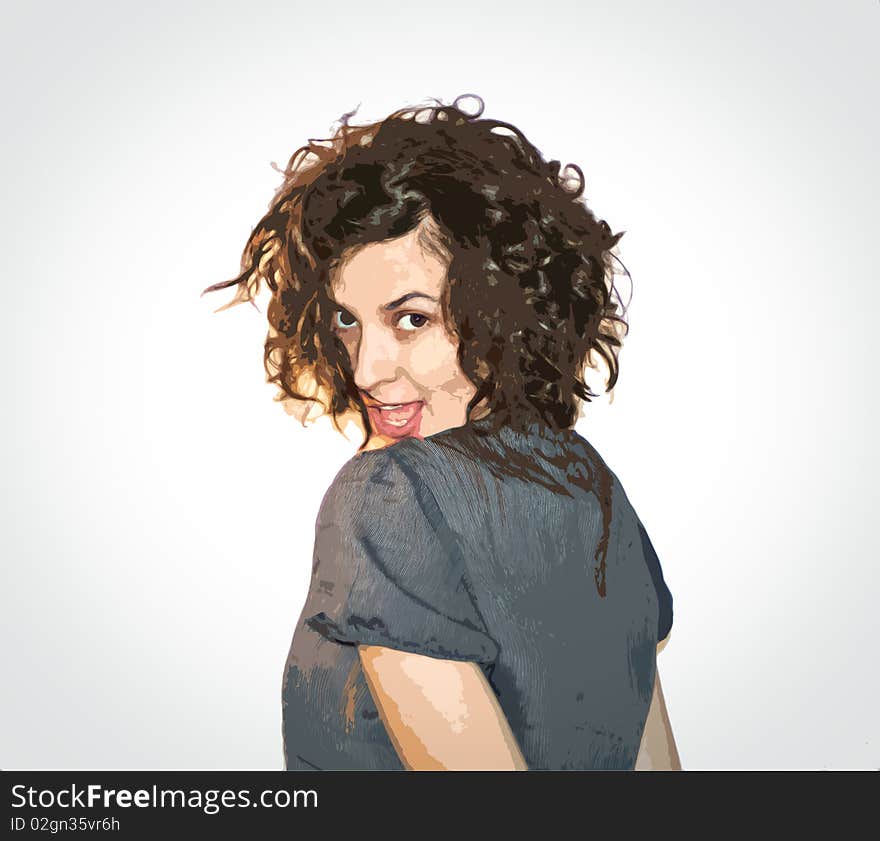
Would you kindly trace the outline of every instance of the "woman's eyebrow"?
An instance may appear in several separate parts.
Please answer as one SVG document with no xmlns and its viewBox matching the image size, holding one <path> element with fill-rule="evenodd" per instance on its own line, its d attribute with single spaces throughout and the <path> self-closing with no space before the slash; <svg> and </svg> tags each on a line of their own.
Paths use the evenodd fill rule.
<svg viewBox="0 0 880 841">
<path fill-rule="evenodd" d="M 384 308 L 387 311 L 395 309 L 400 306 L 406 301 L 416 297 L 426 298 L 436 303 L 438 302 L 438 299 L 424 293 L 418 292 L 409 292 L 385 305 Z"/>
<path fill-rule="evenodd" d="M 437 303 L 438 299 L 427 294 L 415 291 L 407 293 L 385 305 L 381 308 L 387 311 L 394 310 L 410 299 L 418 297 L 425 298 L 433 302 Z M 344 305 L 331 296 L 331 303 L 341 309 L 348 311 Z"/>
</svg>

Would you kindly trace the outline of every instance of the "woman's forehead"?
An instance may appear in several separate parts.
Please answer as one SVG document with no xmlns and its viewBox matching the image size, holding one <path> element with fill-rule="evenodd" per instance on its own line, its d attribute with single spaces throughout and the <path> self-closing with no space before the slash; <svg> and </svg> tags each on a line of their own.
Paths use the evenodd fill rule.
<svg viewBox="0 0 880 841">
<path fill-rule="evenodd" d="M 364 246 L 340 264 L 331 285 L 331 291 L 335 300 L 340 304 L 357 308 L 359 304 L 368 309 L 384 306 L 411 292 L 419 292 L 438 300 L 446 278 L 446 266 L 435 256 L 423 249 L 417 238 L 417 231 L 395 239 Z M 423 297 L 413 300 L 427 303 Z"/>
</svg>

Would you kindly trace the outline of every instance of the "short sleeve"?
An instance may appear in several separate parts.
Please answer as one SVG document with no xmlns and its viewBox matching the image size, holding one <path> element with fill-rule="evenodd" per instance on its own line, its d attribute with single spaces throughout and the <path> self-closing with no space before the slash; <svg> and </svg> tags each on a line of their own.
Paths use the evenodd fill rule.
<svg viewBox="0 0 880 841">
<path fill-rule="evenodd" d="M 469 591 L 466 569 L 456 537 L 446 522 L 427 482 L 393 447 L 359 454 L 342 467 L 322 501 L 316 525 L 311 587 L 303 621 L 327 639 L 343 645 L 363 644 L 384 646 L 440 658 L 490 663 L 498 657 L 498 646 L 487 631 Z"/>
<path fill-rule="evenodd" d="M 671 593 L 664 579 L 661 564 L 643 524 L 638 519 L 638 527 L 644 557 L 650 573 L 657 594 L 659 610 L 658 629 L 658 641 L 665 640 L 671 630 L 673 619 L 673 602 Z"/>
<path fill-rule="evenodd" d="M 621 534 L 626 534 L 626 547 L 634 547 L 634 551 L 641 549 L 640 555 L 647 569 L 656 596 L 657 612 L 657 641 L 662 641 L 669 635 L 673 622 L 673 597 L 665 581 L 660 561 L 644 525 L 635 510 L 624 488 L 616 474 L 611 471 L 614 493 L 615 505 L 619 507 L 620 526 Z"/>
</svg>

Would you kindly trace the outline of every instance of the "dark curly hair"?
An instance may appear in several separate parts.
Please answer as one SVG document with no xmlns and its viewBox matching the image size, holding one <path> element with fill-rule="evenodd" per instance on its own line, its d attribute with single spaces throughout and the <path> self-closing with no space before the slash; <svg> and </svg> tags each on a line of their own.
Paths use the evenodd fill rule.
<svg viewBox="0 0 880 841">
<path fill-rule="evenodd" d="M 483 99 L 466 93 L 447 106 L 440 102 L 401 109 L 376 124 L 348 125 L 355 111 L 344 114 L 331 138 L 311 140 L 292 155 L 272 204 L 245 244 L 239 277 L 206 288 L 203 293 L 238 285 L 237 297 L 220 309 L 253 300 L 263 280 L 271 290 L 264 364 L 269 381 L 281 389 L 275 399 L 296 401 L 301 419 L 317 404 L 340 431 L 339 419 L 354 412 L 367 432 L 361 450 L 371 438 L 369 416 L 355 386 L 348 353 L 329 325 L 335 307 L 329 291 L 334 272 L 360 246 L 406 235 L 427 219 L 431 248 L 449 266 L 442 311 L 447 328 L 459 338 L 458 362 L 477 390 L 466 409 L 469 420 L 476 405 L 486 397 L 492 431 L 505 424 L 520 430 L 538 422 L 554 429 L 570 428 L 578 419 L 581 403 L 597 396 L 582 378 L 599 356 L 608 367 L 607 392 L 618 379 L 618 350 L 628 329 L 619 295 L 616 302 L 611 250 L 624 233 L 615 234 L 580 199 L 584 189 L 583 170 L 571 163 L 564 170 L 577 176 L 561 177 L 559 160 L 546 161 L 517 127 L 501 121 L 481 118 Z M 471 115 L 457 107 L 464 96 L 479 100 L 479 110 Z"/>
</svg>

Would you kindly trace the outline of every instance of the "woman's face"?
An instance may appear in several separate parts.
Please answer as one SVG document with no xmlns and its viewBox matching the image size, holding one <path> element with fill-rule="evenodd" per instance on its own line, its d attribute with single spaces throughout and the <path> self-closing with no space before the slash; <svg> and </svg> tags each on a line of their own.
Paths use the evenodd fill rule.
<svg viewBox="0 0 880 841">
<path fill-rule="evenodd" d="M 364 246 L 340 266 L 330 290 L 338 309 L 332 313 L 331 327 L 347 348 L 355 381 L 369 414 L 373 433 L 379 438 L 372 446 L 386 446 L 405 436 L 424 437 L 466 423 L 466 407 L 476 390 L 457 362 L 458 337 L 447 332 L 442 320 L 441 297 L 447 281 L 445 264 L 420 246 L 417 229 L 406 235 L 389 241 Z M 401 407 L 386 410 L 383 405 Z"/>
</svg>

